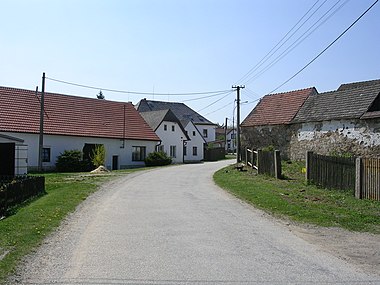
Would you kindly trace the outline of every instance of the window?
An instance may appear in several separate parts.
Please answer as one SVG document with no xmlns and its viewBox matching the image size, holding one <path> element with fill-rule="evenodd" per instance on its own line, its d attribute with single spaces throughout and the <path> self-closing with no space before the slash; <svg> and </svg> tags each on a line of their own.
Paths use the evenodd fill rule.
<svg viewBox="0 0 380 285">
<path fill-rule="evenodd" d="M 196 136 L 196 132 L 194 130 L 193 132 L 193 136 Z"/>
<path fill-rule="evenodd" d="M 160 152 L 164 152 L 164 145 L 161 145 L 157 146 L 157 151 Z"/>
<path fill-rule="evenodd" d="M 164 124 L 164 131 L 167 131 L 167 126 L 168 125 Z"/>
<path fill-rule="evenodd" d="M 197 156 L 197 148 L 195 145 L 193 148 L 193 156 Z"/>
<path fill-rule="evenodd" d="M 132 155 L 132 161 L 144 161 L 144 160 L 146 157 L 146 147 L 144 146 L 133 146 Z"/>
<path fill-rule="evenodd" d="M 186 156 L 187 156 L 187 148 L 185 145 L 183 148 L 183 155 Z"/>
<path fill-rule="evenodd" d="M 50 162 L 51 158 L 51 149 L 49 148 L 43 148 L 42 151 L 42 162 Z"/>
<path fill-rule="evenodd" d="M 176 146 L 174 145 L 175 146 L 170 146 L 170 157 L 175 158 L 176 158 Z"/>
<path fill-rule="evenodd" d="M 172 126 L 172 130 L 174 133 L 175 129 L 175 126 L 173 124 Z"/>
<path fill-rule="evenodd" d="M 203 137 L 207 138 L 208 136 L 208 130 L 207 129 L 203 129 Z"/>
</svg>

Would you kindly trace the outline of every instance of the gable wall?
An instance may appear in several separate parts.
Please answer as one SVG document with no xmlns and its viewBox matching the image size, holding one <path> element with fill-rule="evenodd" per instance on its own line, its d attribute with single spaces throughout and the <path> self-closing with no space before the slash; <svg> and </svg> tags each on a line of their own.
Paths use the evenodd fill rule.
<svg viewBox="0 0 380 285">
<path fill-rule="evenodd" d="M 174 163 L 182 163 L 183 161 L 183 140 L 186 140 L 185 134 L 182 131 L 179 125 L 175 122 L 163 121 L 156 130 L 156 134 L 160 137 L 161 141 L 161 145 L 163 146 L 164 150 L 169 157 L 170 153 L 170 146 L 176 146 L 176 157 L 172 157 L 173 164 Z M 164 128 L 164 124 L 165 125 L 167 126 L 167 130 L 165 132 Z M 172 130 L 172 126 L 174 126 L 174 133 Z"/>
<path fill-rule="evenodd" d="M 186 125 L 185 129 L 187 132 L 190 139 L 190 140 L 186 142 L 187 153 L 188 154 L 184 156 L 185 162 L 195 162 L 200 161 L 204 159 L 204 141 L 201 135 L 198 130 L 194 125 L 194 124 L 190 122 Z M 193 154 L 193 147 L 197 147 L 197 154 L 195 157 Z M 195 136 L 193 136 L 193 131 L 195 132 Z"/>
</svg>

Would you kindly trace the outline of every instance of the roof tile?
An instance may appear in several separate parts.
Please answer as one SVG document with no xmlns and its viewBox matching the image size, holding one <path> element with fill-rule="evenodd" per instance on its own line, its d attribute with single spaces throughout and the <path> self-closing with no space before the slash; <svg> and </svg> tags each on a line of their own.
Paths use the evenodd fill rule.
<svg viewBox="0 0 380 285">
<path fill-rule="evenodd" d="M 45 98 L 44 133 L 48 134 L 81 136 L 126 139 L 149 140 L 160 140 L 154 132 L 139 114 L 131 103 L 127 103 L 65 95 L 53 93 L 45 93 Z M 35 91 L 5 87 L 0 87 L 0 131 L 39 133 L 40 103 L 40 94 L 36 98 Z"/>
</svg>

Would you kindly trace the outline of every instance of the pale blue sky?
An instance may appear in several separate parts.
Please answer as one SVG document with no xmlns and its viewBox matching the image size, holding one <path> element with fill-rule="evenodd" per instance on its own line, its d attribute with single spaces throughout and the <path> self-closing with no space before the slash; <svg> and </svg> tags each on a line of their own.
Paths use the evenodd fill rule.
<svg viewBox="0 0 380 285">
<path fill-rule="evenodd" d="M 313 0 L 190 0 L 186 1 L 174 0 L 106 0 L 102 1 L 88 0 L 0 0 L 0 25 L 1 33 L 0 56 L 0 85 L 28 89 L 41 88 L 42 71 L 48 77 L 81 84 L 119 90 L 161 93 L 179 93 L 227 90 L 235 83 L 245 84 L 246 88 L 242 90 L 242 101 L 252 101 L 270 92 L 294 74 L 329 44 L 372 4 L 375 0 L 320 0 L 313 8 L 325 3 L 298 32 L 274 55 L 273 59 L 290 45 L 331 7 L 338 2 L 336 7 L 346 4 L 296 48 L 269 70 L 253 80 L 239 80 L 267 54 L 276 44 L 317 1 Z M 288 91 L 314 86 L 321 92 L 335 89 L 342 83 L 380 78 L 380 4 L 376 4 L 357 24 L 323 55 L 303 72 L 276 92 Z M 184 102 L 189 106 L 216 123 L 223 123 L 226 117 L 232 119 L 235 93 L 231 93 L 211 106 L 206 107 L 223 96 Z M 187 96 L 131 95 L 102 91 L 108 100 L 137 102 L 142 98 L 179 102 L 200 97 L 199 95 Z M 46 91 L 96 98 L 98 91 L 71 86 L 46 80 Z M 242 120 L 256 103 L 242 105 Z"/>
</svg>

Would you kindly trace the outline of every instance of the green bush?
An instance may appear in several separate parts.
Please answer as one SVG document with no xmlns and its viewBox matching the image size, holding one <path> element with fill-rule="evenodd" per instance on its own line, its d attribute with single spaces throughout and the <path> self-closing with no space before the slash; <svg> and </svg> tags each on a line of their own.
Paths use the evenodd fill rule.
<svg viewBox="0 0 380 285">
<path fill-rule="evenodd" d="M 148 155 L 145 160 L 146 167 L 147 166 L 161 166 L 168 165 L 172 163 L 172 159 L 170 157 L 169 158 L 165 152 L 153 152 L 149 154 Z"/>
<path fill-rule="evenodd" d="M 88 163 L 82 160 L 83 155 L 81 151 L 79 150 L 65 150 L 64 152 L 60 154 L 57 158 L 56 165 L 56 170 L 59 172 L 75 172 L 86 171 L 87 165 Z"/>
<path fill-rule="evenodd" d="M 91 157 L 92 163 L 96 166 L 94 167 L 104 166 L 106 157 L 106 152 L 105 148 L 103 144 L 99 144 L 101 145 L 96 145 L 95 149 L 93 149 L 93 152 Z"/>
</svg>

